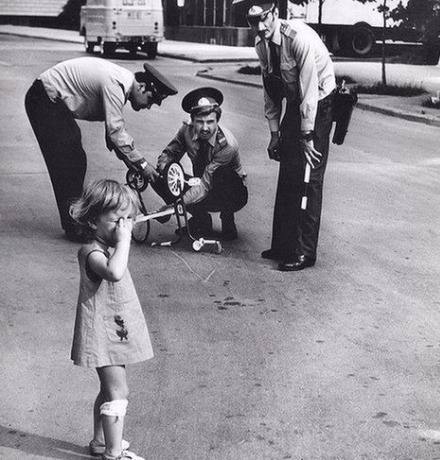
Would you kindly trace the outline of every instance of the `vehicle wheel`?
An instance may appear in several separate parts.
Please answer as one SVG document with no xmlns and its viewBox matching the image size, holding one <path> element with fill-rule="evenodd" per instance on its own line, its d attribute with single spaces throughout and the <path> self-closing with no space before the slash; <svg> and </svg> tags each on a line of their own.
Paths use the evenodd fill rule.
<svg viewBox="0 0 440 460">
<path fill-rule="evenodd" d="M 156 42 L 152 42 L 144 45 L 144 49 L 150 59 L 155 59 L 157 55 L 158 43 Z"/>
<path fill-rule="evenodd" d="M 113 43 L 109 43 L 103 42 L 100 45 L 100 54 L 105 57 L 107 57 L 111 55 L 115 52 L 116 47 Z"/>
<path fill-rule="evenodd" d="M 94 46 L 95 46 L 94 42 L 89 42 L 85 37 L 84 40 L 84 44 L 86 53 L 91 54 L 93 54 L 94 50 Z"/>
<path fill-rule="evenodd" d="M 351 52 L 356 56 L 362 57 L 366 56 L 371 52 L 373 48 L 375 43 L 375 39 L 374 34 L 370 27 L 365 25 L 355 26 L 351 38 L 350 48 L 351 46 Z"/>
</svg>

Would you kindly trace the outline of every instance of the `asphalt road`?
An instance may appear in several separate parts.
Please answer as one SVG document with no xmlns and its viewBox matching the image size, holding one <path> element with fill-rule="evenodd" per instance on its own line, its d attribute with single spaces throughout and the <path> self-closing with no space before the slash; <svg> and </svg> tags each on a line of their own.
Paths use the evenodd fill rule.
<svg viewBox="0 0 440 460">
<path fill-rule="evenodd" d="M 133 245 L 130 266 L 149 325 L 155 352 L 154 360 L 129 367 L 130 403 L 125 432 L 135 451 L 153 460 L 368 459 L 440 459 L 439 328 L 440 324 L 439 271 L 440 250 L 438 200 L 440 189 L 439 128 L 357 110 L 345 145 L 333 146 L 327 172 L 319 258 L 316 267 L 297 273 L 276 272 L 274 263 L 260 259 L 260 251 L 269 247 L 277 168 L 264 151 L 269 137 L 262 111 L 262 98 L 259 89 L 217 83 L 225 96 L 223 124 L 233 130 L 240 143 L 243 162 L 249 175 L 250 202 L 237 216 L 240 239 L 225 245 L 222 255 L 193 253 L 187 243 L 168 249 Z M 23 108 L 24 92 L 40 72 L 63 59 L 84 55 L 79 45 L 2 36 L 0 40 L 0 196 L 1 316 L 0 355 L 0 459 L 87 459 L 85 447 L 91 436 L 91 409 L 98 386 L 96 373 L 72 366 L 69 357 L 78 285 L 77 246 L 62 239 L 48 176 Z M 179 102 L 186 91 L 208 83 L 194 76 L 200 65 L 160 57 L 153 63 L 175 83 L 181 94 L 165 101 L 162 107 L 138 114 L 126 108 L 127 127 L 151 160 L 177 131 L 184 117 Z M 87 180 L 105 176 L 124 181 L 125 168 L 105 147 L 103 126 L 99 123 L 81 123 L 89 164 Z M 165 225 L 153 224 L 152 235 L 157 238 L 172 236 L 175 225 L 171 222 Z M 141 69 L 142 59 L 130 61 L 122 55 L 114 60 L 132 70 Z M 145 196 L 150 210 L 161 204 L 148 189 Z"/>
</svg>

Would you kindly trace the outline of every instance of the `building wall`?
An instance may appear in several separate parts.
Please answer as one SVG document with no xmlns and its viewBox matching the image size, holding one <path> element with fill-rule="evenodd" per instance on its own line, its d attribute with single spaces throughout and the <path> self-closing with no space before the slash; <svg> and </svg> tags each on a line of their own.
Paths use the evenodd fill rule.
<svg viewBox="0 0 440 460">
<path fill-rule="evenodd" d="M 248 27 L 245 18 L 246 6 L 240 5 L 232 6 L 232 0 L 164 0 L 164 8 L 166 12 L 167 19 L 166 24 L 169 25 L 215 27 Z"/>
<path fill-rule="evenodd" d="M 253 46 L 255 41 L 252 33 L 249 28 L 235 27 L 220 27 L 198 26 L 167 26 L 165 32 L 166 38 L 172 40 L 215 44 L 233 46 Z"/>
<path fill-rule="evenodd" d="M 254 38 L 246 22 L 245 16 L 246 12 L 246 3 L 233 6 L 231 0 L 163 0 L 165 23 L 165 35 L 167 39 L 237 46 L 253 46 Z"/>
<path fill-rule="evenodd" d="M 62 12 L 63 8 L 67 2 L 67 0 L 0 0 L 0 16 L 36 16 L 57 17 Z"/>
</svg>

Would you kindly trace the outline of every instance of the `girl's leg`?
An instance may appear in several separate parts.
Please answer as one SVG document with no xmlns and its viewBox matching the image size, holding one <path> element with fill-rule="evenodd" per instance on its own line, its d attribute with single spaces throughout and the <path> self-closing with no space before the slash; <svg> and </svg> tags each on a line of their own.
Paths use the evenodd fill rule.
<svg viewBox="0 0 440 460">
<path fill-rule="evenodd" d="M 110 456 L 117 456 L 121 454 L 122 449 L 121 444 L 123 431 L 124 419 L 128 394 L 128 389 L 126 381 L 126 372 L 124 366 L 108 366 L 96 369 L 101 382 L 102 392 L 106 402 L 101 405 L 100 409 L 102 424 L 106 447 L 105 453 Z"/>
<path fill-rule="evenodd" d="M 103 392 L 102 387 L 95 401 L 94 406 L 94 433 L 93 440 L 100 444 L 104 444 L 105 442 L 103 429 L 102 422 L 102 418 L 100 412 L 100 408 L 103 403 L 106 402 Z"/>
</svg>

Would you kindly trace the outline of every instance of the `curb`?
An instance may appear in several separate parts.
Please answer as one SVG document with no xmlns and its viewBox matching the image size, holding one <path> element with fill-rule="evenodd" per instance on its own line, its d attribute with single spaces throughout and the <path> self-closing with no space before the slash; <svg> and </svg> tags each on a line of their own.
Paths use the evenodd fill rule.
<svg viewBox="0 0 440 460">
<path fill-rule="evenodd" d="M 412 114 L 395 109 L 392 109 L 380 107 L 364 102 L 357 102 L 356 107 L 362 110 L 369 111 L 386 115 L 411 121 L 440 127 L 440 118 L 439 120 L 421 115 Z M 208 73 L 208 70 L 201 70 L 196 73 L 196 76 L 202 78 L 220 81 L 245 86 L 263 88 L 262 84 L 258 83 L 250 82 L 243 80 L 235 80 L 230 78 L 217 76 Z"/>
<path fill-rule="evenodd" d="M 159 49 L 157 54 L 160 56 L 165 57 L 197 63 L 222 63 L 245 62 L 257 62 L 259 58 L 243 58 L 239 57 L 233 58 L 200 58 L 187 56 L 178 52 L 162 51 Z M 70 38 L 59 36 L 41 36 L 40 34 L 15 31 L 0 30 L 0 35 L 9 35 L 46 40 L 82 44 L 84 42 L 82 37 Z"/>
<path fill-rule="evenodd" d="M 435 119 L 421 115 L 412 114 L 394 109 L 389 109 L 373 105 L 363 102 L 357 102 L 356 107 L 362 110 L 370 111 L 411 121 L 425 124 L 440 127 L 440 120 Z"/>
<path fill-rule="evenodd" d="M 64 42 L 74 43 L 79 44 L 83 44 L 84 40 L 80 37 L 79 36 L 77 39 L 69 38 L 52 36 L 54 37 L 46 36 L 44 36 L 44 37 L 38 34 L 33 34 L 25 33 L 17 31 L 8 31 L 0 30 L 0 35 L 9 35 L 22 37 L 33 38 L 44 40 Z"/>
<path fill-rule="evenodd" d="M 213 75 L 208 73 L 210 71 L 205 69 L 206 70 L 201 70 L 197 72 L 196 71 L 196 76 L 203 78 L 208 79 L 230 83 L 245 86 L 247 86 L 259 88 L 263 88 L 262 84 L 258 83 L 251 82 L 243 80 L 235 80 L 230 78 Z"/>
<path fill-rule="evenodd" d="M 212 63 L 223 63 L 246 62 L 256 62 L 259 60 L 256 58 L 239 58 L 241 57 L 233 58 L 220 58 L 216 59 L 212 58 L 198 58 L 182 55 L 181 54 L 164 51 L 158 51 L 158 55 L 175 59 L 188 61 L 190 62 L 207 64 Z"/>
</svg>

